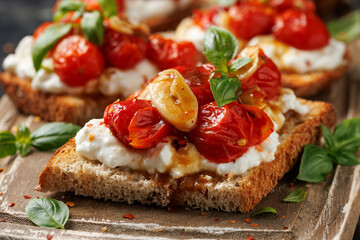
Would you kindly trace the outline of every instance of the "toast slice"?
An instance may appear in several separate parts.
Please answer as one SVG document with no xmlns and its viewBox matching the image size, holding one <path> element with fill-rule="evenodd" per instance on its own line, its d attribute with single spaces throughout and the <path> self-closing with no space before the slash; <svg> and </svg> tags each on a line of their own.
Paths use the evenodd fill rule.
<svg viewBox="0 0 360 240">
<path fill-rule="evenodd" d="M 56 94 L 46 93 L 32 89 L 30 80 L 22 79 L 9 72 L 0 73 L 0 81 L 5 92 L 22 112 L 38 116 L 47 121 L 63 121 L 82 125 L 86 123 L 89 119 L 102 117 L 104 109 L 111 103 L 117 99 L 116 97 L 108 97 L 100 94 L 94 95 L 76 95 Z"/>
<path fill-rule="evenodd" d="M 206 172 L 187 176 L 176 179 L 172 178 L 165 174 L 151 174 L 144 172 L 130 170 L 126 168 L 110 168 L 97 161 L 89 160 L 79 156 L 75 150 L 75 140 L 73 139 L 55 152 L 40 175 L 38 190 L 45 192 L 66 191 L 71 191 L 78 195 L 90 196 L 96 198 L 100 198 L 130 203 L 139 202 L 143 204 L 155 204 L 161 206 L 173 205 L 204 209 L 216 209 L 231 212 L 239 211 L 244 212 L 249 212 L 276 186 L 278 182 L 295 164 L 305 144 L 316 142 L 319 138 L 321 124 L 331 127 L 335 122 L 336 117 L 333 105 L 322 102 L 315 102 L 299 99 L 310 108 L 309 113 L 302 117 L 293 112 L 287 112 L 287 120 L 280 132 L 280 144 L 275 155 L 275 160 L 261 163 L 258 167 L 254 167 L 244 175 L 221 177 L 213 173 Z M 212 178 L 206 177 L 206 182 L 204 179 L 206 175 Z"/>
</svg>

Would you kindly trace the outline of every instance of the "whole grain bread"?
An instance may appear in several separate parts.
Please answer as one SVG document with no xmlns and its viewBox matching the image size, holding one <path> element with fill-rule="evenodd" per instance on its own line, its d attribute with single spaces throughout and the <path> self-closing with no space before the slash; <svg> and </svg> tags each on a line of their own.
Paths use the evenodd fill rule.
<svg viewBox="0 0 360 240">
<path fill-rule="evenodd" d="M 96 198 L 100 198 L 130 203 L 139 202 L 143 204 L 155 204 L 161 206 L 173 205 L 204 209 L 216 209 L 231 212 L 235 211 L 248 212 L 252 209 L 276 186 L 278 182 L 295 164 L 305 144 L 317 142 L 320 135 L 320 125 L 323 124 L 329 127 L 335 123 L 335 112 L 332 105 L 324 102 L 314 102 L 299 99 L 310 108 L 309 113 L 302 117 L 290 111 L 287 115 L 287 121 L 280 131 L 280 143 L 275 154 L 275 160 L 261 163 L 258 167 L 253 168 L 243 175 L 222 177 L 206 172 L 175 179 L 163 174 L 150 174 L 143 172 L 135 171 L 125 168 L 110 168 L 97 161 L 89 160 L 79 156 L 75 150 L 76 145 L 73 139 L 55 152 L 40 175 L 38 190 L 45 192 L 66 191 L 71 191 L 78 195 L 90 196 Z"/>
<path fill-rule="evenodd" d="M 46 93 L 32 89 L 30 80 L 20 78 L 9 72 L 0 73 L 0 81 L 5 92 L 22 112 L 38 116 L 47 121 L 63 121 L 82 125 L 92 118 L 98 118 L 103 116 L 103 112 L 107 105 L 108 105 L 117 99 L 115 96 L 109 97 L 100 94 L 90 95 L 84 95 L 86 94 L 78 95 L 56 94 Z"/>
</svg>

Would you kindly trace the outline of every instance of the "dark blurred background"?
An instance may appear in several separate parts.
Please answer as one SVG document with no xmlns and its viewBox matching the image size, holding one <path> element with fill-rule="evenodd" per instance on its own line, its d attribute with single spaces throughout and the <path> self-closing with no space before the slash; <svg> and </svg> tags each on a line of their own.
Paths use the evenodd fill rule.
<svg viewBox="0 0 360 240">
<path fill-rule="evenodd" d="M 43 21 L 51 20 L 52 16 L 52 7 L 56 1 L 54 0 L 0 0 L 0 60 L 1 70 L 3 60 L 6 55 L 13 52 L 15 47 L 24 35 L 31 35 L 38 25 L 39 26 Z M 360 8 L 360 0 L 316 0 L 319 15 L 326 20 L 330 20 L 340 16 L 356 8 Z M 360 223 L 359 221 L 353 240 L 360 240 Z M 0 97 L 2 96 L 3 92 L 0 86 Z"/>
</svg>

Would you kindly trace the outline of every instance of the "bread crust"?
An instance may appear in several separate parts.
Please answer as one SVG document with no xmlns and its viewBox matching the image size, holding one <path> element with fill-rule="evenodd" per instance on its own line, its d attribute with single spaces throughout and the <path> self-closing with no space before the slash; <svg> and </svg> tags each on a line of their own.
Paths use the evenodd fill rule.
<svg viewBox="0 0 360 240">
<path fill-rule="evenodd" d="M 101 198 L 130 203 L 137 202 L 144 204 L 155 204 L 161 206 L 173 205 L 204 209 L 216 209 L 231 212 L 239 211 L 244 212 L 249 212 L 276 186 L 278 182 L 295 164 L 304 146 L 309 143 L 315 143 L 320 137 L 320 125 L 332 126 L 336 119 L 333 106 L 327 103 L 299 100 L 309 106 L 310 112 L 301 119 L 298 114 L 293 113 L 289 115 L 287 121 L 280 132 L 280 144 L 275 154 L 275 160 L 271 162 L 263 162 L 257 167 L 250 169 L 247 173 L 237 176 L 220 177 L 212 173 L 201 173 L 176 179 L 163 174 L 149 174 L 144 172 L 134 171 L 124 168 L 109 168 L 97 161 L 92 161 L 79 156 L 75 150 L 76 145 L 73 139 L 55 152 L 40 175 L 38 190 L 45 192 L 50 191 L 71 191 L 78 195 L 91 196 L 95 198 Z M 204 175 L 210 175 L 211 179 L 204 180 Z"/>
<path fill-rule="evenodd" d="M 312 96 L 329 87 L 334 83 L 340 80 L 345 75 L 348 70 L 350 66 L 351 60 L 351 56 L 348 48 L 344 58 L 344 63 L 338 67 L 332 70 L 324 70 L 314 71 L 307 73 L 302 74 L 296 73 L 282 72 L 282 83 L 283 87 L 290 88 L 294 90 L 296 96 L 303 97 L 307 97 Z"/>
<path fill-rule="evenodd" d="M 5 92 L 22 112 L 38 116 L 47 121 L 63 121 L 83 125 L 90 119 L 95 118 L 99 118 L 103 116 L 103 112 L 107 105 L 118 99 L 115 96 L 107 97 L 101 94 L 91 95 L 77 95 L 57 94 L 45 93 L 31 88 L 31 80 L 23 79 L 10 72 L 2 72 L 0 75 L 0 81 Z"/>
</svg>

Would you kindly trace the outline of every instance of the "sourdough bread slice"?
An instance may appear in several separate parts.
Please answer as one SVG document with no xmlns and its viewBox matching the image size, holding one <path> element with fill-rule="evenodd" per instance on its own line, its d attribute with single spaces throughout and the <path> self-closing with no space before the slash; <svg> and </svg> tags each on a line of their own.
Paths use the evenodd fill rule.
<svg viewBox="0 0 360 240">
<path fill-rule="evenodd" d="M 4 72 L 0 74 L 0 81 L 5 92 L 22 112 L 29 114 L 40 116 L 43 120 L 52 121 L 63 121 L 82 125 L 92 118 L 98 118 L 103 116 L 103 112 L 107 105 L 118 99 L 114 97 L 108 97 L 100 94 L 92 95 L 78 95 L 56 94 L 46 93 L 32 89 L 30 80 L 20 78 L 9 72 Z"/>
<path fill-rule="evenodd" d="M 329 127 L 335 123 L 335 112 L 332 105 L 324 102 L 314 102 L 299 99 L 310 108 L 309 113 L 302 117 L 292 111 L 287 114 L 287 120 L 280 132 L 280 144 L 275 154 L 275 160 L 261 163 L 258 167 L 252 168 L 245 175 L 221 177 L 213 173 L 206 172 L 174 179 L 165 174 L 150 174 L 143 172 L 130 170 L 126 168 L 110 168 L 97 161 L 88 160 L 78 155 L 75 150 L 75 143 L 74 138 L 55 152 L 40 175 L 38 190 L 45 192 L 63 191 L 71 191 L 78 195 L 91 196 L 95 198 L 101 198 L 130 203 L 137 202 L 144 204 L 155 204 L 161 206 L 173 205 L 204 209 L 216 209 L 231 212 L 235 211 L 248 212 L 252 209 L 276 186 L 278 182 L 295 164 L 305 144 L 316 142 L 320 135 L 320 125 L 323 124 Z"/>
</svg>

